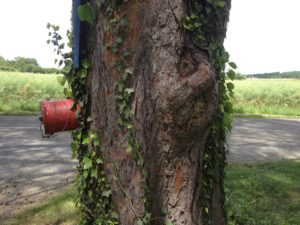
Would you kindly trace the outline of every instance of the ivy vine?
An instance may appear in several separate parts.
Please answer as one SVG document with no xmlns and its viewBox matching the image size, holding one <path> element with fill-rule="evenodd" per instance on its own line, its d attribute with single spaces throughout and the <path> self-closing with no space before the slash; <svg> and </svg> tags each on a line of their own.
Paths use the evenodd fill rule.
<svg viewBox="0 0 300 225">
<path fill-rule="evenodd" d="M 64 90 L 66 97 L 74 99 L 80 107 L 80 112 L 76 112 L 80 127 L 72 133 L 73 140 L 71 147 L 73 154 L 79 161 L 77 168 L 77 181 L 78 195 L 76 203 L 82 213 L 82 224 L 94 225 L 114 225 L 119 224 L 117 214 L 114 210 L 112 202 L 111 189 L 107 181 L 103 166 L 103 159 L 101 155 L 101 142 L 96 132 L 89 129 L 92 121 L 88 107 L 89 101 L 86 86 L 86 79 L 91 63 L 88 59 L 81 59 L 80 69 L 73 69 L 72 53 L 63 53 L 64 45 L 61 37 L 58 33 L 60 27 L 49 24 L 47 26 L 50 30 L 48 43 L 54 44 L 56 54 L 61 57 L 55 61 L 64 67 L 63 72 L 64 78 L 59 81 L 64 86 L 66 81 L 68 85 Z M 189 0 L 188 15 L 184 18 L 183 27 L 190 35 L 192 43 L 208 55 L 218 76 L 219 98 L 219 108 L 206 145 L 203 166 L 204 173 L 203 180 L 203 198 L 201 207 L 204 225 L 211 225 L 211 219 L 213 183 L 214 181 L 213 172 L 215 157 L 219 163 L 219 172 L 223 177 L 226 158 L 226 135 L 231 127 L 232 99 L 234 86 L 232 82 L 227 82 L 225 78 L 234 79 L 236 66 L 234 62 L 229 62 L 229 55 L 218 38 L 219 34 L 213 32 L 219 30 L 218 18 L 222 18 L 227 2 L 220 0 Z M 136 131 L 132 123 L 131 100 L 134 93 L 131 80 L 134 75 L 133 69 L 129 63 L 130 51 L 125 45 L 126 32 L 129 24 L 128 17 L 119 9 L 124 1 L 105 1 L 101 0 L 97 3 L 107 14 L 109 21 L 109 27 L 108 31 L 115 39 L 110 43 L 106 43 L 105 49 L 116 56 L 116 60 L 111 62 L 111 66 L 118 72 L 119 78 L 116 84 L 116 100 L 120 118 L 118 123 L 126 134 L 127 142 L 126 153 L 135 160 L 143 177 L 142 184 L 145 188 L 143 201 L 146 207 L 146 211 L 143 216 L 135 214 L 137 218 L 137 225 L 147 225 L 153 220 L 149 208 L 149 203 L 146 197 L 148 192 L 147 179 L 147 174 L 144 167 L 144 160 L 140 151 L 141 147 L 137 140 Z M 90 25 L 94 23 L 93 10 L 88 2 L 77 9 L 80 20 Z M 72 46 L 72 33 L 68 31 L 69 46 Z M 114 174 L 122 190 L 124 190 L 118 175 Z M 213 154 L 214 149 L 218 149 L 218 156 Z M 166 224 L 173 225 L 168 219 Z M 130 196 L 124 191 L 129 200 Z M 133 204 L 131 209 L 135 212 Z"/>
<path fill-rule="evenodd" d="M 59 33 L 59 27 L 48 23 L 47 28 L 50 30 L 48 43 L 53 45 L 55 51 L 60 58 L 55 60 L 60 65 L 64 66 L 62 70 L 64 77 L 58 81 L 64 86 L 67 81 L 68 86 L 64 90 L 65 96 L 75 100 L 74 106 L 75 108 L 77 103 L 80 107 L 80 111 L 75 113 L 79 124 L 79 128 L 72 132 L 72 136 L 73 140 L 71 144 L 72 153 L 79 161 L 77 168 L 77 177 L 76 182 L 78 191 L 78 195 L 75 202 L 82 214 L 82 219 L 81 224 L 94 225 L 115 225 L 119 224 L 118 219 L 118 215 L 114 210 L 112 202 L 111 189 L 107 181 L 103 166 L 103 160 L 100 152 L 101 144 L 100 140 L 96 132 L 90 129 L 90 124 L 92 120 L 89 114 L 88 105 L 88 93 L 86 87 L 86 77 L 91 64 L 89 60 L 85 58 L 81 60 L 80 68 L 74 70 L 72 58 L 73 53 L 63 53 L 64 45 L 61 43 L 62 39 Z M 81 20 L 92 24 L 90 4 L 82 5 L 78 9 L 78 15 Z M 69 42 L 69 46 L 72 47 L 72 33 L 68 31 Z"/>
<path fill-rule="evenodd" d="M 67 98 L 73 98 L 80 107 L 80 112 L 77 112 L 77 118 L 80 125 L 78 129 L 72 132 L 73 141 L 71 147 L 73 154 L 79 161 L 77 168 L 77 180 L 78 196 L 76 202 L 82 213 L 82 224 L 113 225 L 118 224 L 118 215 L 113 209 L 111 194 L 112 192 L 107 182 L 104 171 L 103 164 L 103 160 L 100 153 L 100 141 L 97 134 L 93 131 L 89 129 L 91 118 L 88 111 L 88 96 L 86 88 L 86 77 L 91 63 L 86 59 L 81 60 L 81 65 L 79 69 L 73 69 L 72 53 L 63 53 L 64 44 L 61 43 L 62 38 L 58 33 L 59 27 L 48 23 L 47 28 L 50 29 L 48 44 L 53 44 L 55 52 L 62 58 L 54 60 L 65 67 L 63 70 L 64 78 L 58 81 L 64 86 L 67 81 L 69 88 L 65 88 L 64 92 Z M 116 82 L 116 90 L 117 94 L 116 99 L 120 116 L 118 123 L 125 130 L 128 144 L 125 152 L 133 156 L 143 175 L 143 185 L 145 188 L 145 193 L 147 193 L 146 176 L 146 172 L 144 168 L 144 160 L 140 152 L 140 148 L 136 136 L 136 132 L 132 124 L 132 116 L 130 106 L 131 97 L 134 93 L 134 89 L 128 85 L 133 74 L 133 69 L 126 63 L 126 59 L 131 55 L 128 47 L 121 51 L 120 48 L 125 38 L 128 21 L 126 15 L 119 17 L 117 14 L 117 10 L 120 5 L 117 1 L 112 1 L 105 3 L 100 1 L 101 7 L 106 8 L 106 12 L 110 19 L 110 29 L 107 31 L 111 33 L 116 37 L 111 46 L 108 43 L 105 48 L 118 57 L 118 62 L 111 60 L 111 65 L 117 70 L 120 75 L 120 79 Z M 94 23 L 93 11 L 89 3 L 78 6 L 77 12 L 81 22 L 86 22 L 91 25 Z M 137 219 L 137 225 L 149 224 L 152 215 L 147 211 L 144 215 L 137 215 L 132 203 L 132 208 L 136 215 Z M 72 32 L 67 33 L 70 41 L 69 46 L 72 46 Z M 124 190 L 119 178 L 118 174 L 115 174 L 121 189 Z M 144 195 L 143 201 L 147 206 L 147 200 Z M 89 151 L 92 147 L 93 151 Z M 128 194 L 124 191 L 127 196 Z"/>
<path fill-rule="evenodd" d="M 219 173 L 222 179 L 224 176 L 224 170 L 226 163 L 227 150 L 226 137 L 231 128 L 231 115 L 233 111 L 233 106 L 231 102 L 234 94 L 233 90 L 235 85 L 231 82 L 227 82 L 227 78 L 232 81 L 235 77 L 235 70 L 237 67 L 235 63 L 229 61 L 229 54 L 225 50 L 222 42 L 219 37 L 220 33 L 219 32 L 222 28 L 222 21 L 224 18 L 224 13 L 228 13 L 226 6 L 226 2 L 222 0 L 203 0 L 205 1 L 189 0 L 188 15 L 184 18 L 183 26 L 190 34 L 190 38 L 193 44 L 205 53 L 213 64 L 218 81 L 219 105 L 218 112 L 214 120 L 206 146 L 204 154 L 203 167 L 204 174 L 202 183 L 203 187 L 203 198 L 201 207 L 202 213 L 202 217 L 204 225 L 210 225 L 212 222 L 212 201 L 214 177 L 214 162 L 218 161 L 219 167 Z M 223 183 L 220 183 L 221 191 L 224 193 Z M 226 218 L 226 211 L 224 207 L 223 210 L 224 218 Z M 218 154 L 216 156 L 214 151 L 217 150 Z"/>
<path fill-rule="evenodd" d="M 132 123 L 131 97 L 134 95 L 134 88 L 130 85 L 132 85 L 131 79 L 134 75 L 133 67 L 128 63 L 130 55 L 130 50 L 126 45 L 125 41 L 127 29 L 129 24 L 128 17 L 120 9 L 123 1 L 111 1 L 105 5 L 109 20 L 110 25 L 108 31 L 114 38 L 112 42 L 106 44 L 106 50 L 116 56 L 116 61 L 111 61 L 111 66 L 119 73 L 119 78 L 116 83 L 116 99 L 118 110 L 120 116 L 118 123 L 122 128 L 126 134 L 127 142 L 126 153 L 131 156 L 136 163 L 142 176 L 142 185 L 144 189 L 143 203 L 145 204 L 146 212 L 142 215 L 138 215 L 132 203 L 131 207 L 137 219 L 137 225 L 147 225 L 151 220 L 151 213 L 147 210 L 149 206 L 146 196 L 148 192 L 147 175 L 144 165 L 144 159 L 140 151 L 141 147 L 137 140 L 136 131 Z M 124 193 L 130 201 L 131 197 L 124 190 Z M 120 187 L 123 191 L 122 185 L 117 177 Z"/>
</svg>

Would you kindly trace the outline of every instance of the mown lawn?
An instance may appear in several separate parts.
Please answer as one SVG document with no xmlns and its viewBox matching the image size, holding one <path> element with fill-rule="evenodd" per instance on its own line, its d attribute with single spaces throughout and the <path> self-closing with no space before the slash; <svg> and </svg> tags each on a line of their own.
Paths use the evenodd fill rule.
<svg viewBox="0 0 300 225">
<path fill-rule="evenodd" d="M 227 168 L 226 184 L 227 204 L 229 219 L 229 225 L 300 225 L 300 160 L 297 161 L 288 161 L 268 163 L 243 165 L 229 165 Z"/>
<path fill-rule="evenodd" d="M 227 202 L 228 220 L 228 225 L 299 225 L 300 217 L 300 161 L 283 161 L 279 162 L 252 164 L 232 164 L 227 166 L 226 171 L 226 177 L 225 181 Z M 26 210 L 16 217 L 12 225 L 49 225 L 78 225 L 80 220 L 80 215 L 72 200 L 75 198 L 75 192 L 71 190 L 60 194 Z"/>
<path fill-rule="evenodd" d="M 63 193 L 59 193 L 54 196 L 39 203 L 30 208 L 26 209 L 12 220 L 8 221 L 7 225 L 67 225 L 78 225 L 80 221 L 80 213 L 76 207 L 75 208 L 74 199 L 76 194 L 73 187 Z"/>
</svg>

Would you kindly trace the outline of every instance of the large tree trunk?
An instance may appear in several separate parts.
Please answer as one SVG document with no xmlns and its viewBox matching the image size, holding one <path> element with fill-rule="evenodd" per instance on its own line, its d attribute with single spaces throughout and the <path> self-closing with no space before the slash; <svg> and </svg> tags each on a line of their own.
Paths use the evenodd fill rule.
<svg viewBox="0 0 300 225">
<path fill-rule="evenodd" d="M 123 47 L 127 46 L 130 51 L 130 56 L 126 61 L 133 69 L 133 76 L 125 83 L 134 88 L 134 93 L 130 99 L 131 117 L 137 140 L 141 147 L 139 151 L 145 160 L 144 168 L 148 176 L 142 170 L 137 161 L 126 149 L 128 145 L 128 130 L 118 124 L 119 114 L 116 98 L 116 82 L 120 79 L 120 75 L 110 62 L 118 57 L 103 48 L 106 44 L 111 44 L 115 37 L 107 32 L 110 25 L 107 13 L 97 6 L 96 1 L 91 1 L 97 17 L 96 22 L 86 35 L 88 58 L 92 59 L 92 66 L 87 78 L 90 112 L 93 121 L 91 127 L 98 133 L 101 140 L 101 146 L 99 150 L 103 156 L 105 173 L 112 190 L 113 203 L 121 224 L 126 225 L 133 225 L 149 211 L 152 215 L 150 224 L 165 224 L 165 221 L 170 221 L 175 225 L 194 225 L 203 224 L 203 214 L 208 213 L 212 219 L 212 224 L 217 225 L 225 224 L 223 207 L 224 203 L 224 195 L 222 191 L 223 177 L 219 170 L 218 157 L 213 158 L 213 171 L 212 204 L 210 209 L 203 209 L 204 190 L 204 171 L 203 162 L 204 154 L 211 128 L 217 114 L 219 101 L 217 76 L 210 59 L 205 52 L 194 46 L 182 25 L 183 19 L 187 12 L 187 1 L 181 0 L 157 0 L 139 1 L 123 1 L 119 14 L 127 14 L 129 21 Z M 228 20 L 228 13 L 221 19 L 225 27 Z M 221 43 L 225 36 L 225 28 L 219 35 Z M 145 179 L 150 191 L 146 191 L 144 184 Z M 213 149 L 215 155 L 218 155 L 218 149 Z M 144 198 L 148 198 L 148 203 L 144 205 Z"/>
</svg>

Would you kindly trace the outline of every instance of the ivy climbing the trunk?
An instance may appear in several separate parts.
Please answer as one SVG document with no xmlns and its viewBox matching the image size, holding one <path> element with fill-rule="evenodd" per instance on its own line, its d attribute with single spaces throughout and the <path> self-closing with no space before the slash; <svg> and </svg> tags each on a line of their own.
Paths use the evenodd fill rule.
<svg viewBox="0 0 300 225">
<path fill-rule="evenodd" d="M 79 114 L 80 128 L 73 132 L 72 150 L 79 160 L 77 180 L 79 195 L 77 203 L 83 215 L 82 224 L 106 224 L 169 225 L 176 224 L 199 225 L 225 225 L 225 218 L 223 182 L 226 159 L 226 135 L 230 129 L 232 108 L 233 84 L 225 79 L 234 79 L 236 65 L 229 61 L 229 56 L 223 46 L 230 6 L 230 0 L 195 0 L 183 1 L 177 0 L 122 1 L 90 0 L 79 6 L 78 13 L 85 30 L 83 44 L 80 48 L 81 64 L 77 70 L 72 67 L 71 53 L 63 58 L 65 78 L 73 91 L 68 95 L 77 101 L 81 109 Z"/>
</svg>

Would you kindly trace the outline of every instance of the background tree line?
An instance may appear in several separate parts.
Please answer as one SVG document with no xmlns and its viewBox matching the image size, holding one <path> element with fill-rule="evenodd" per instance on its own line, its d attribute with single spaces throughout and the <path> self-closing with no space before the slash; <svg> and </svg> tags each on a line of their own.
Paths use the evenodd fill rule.
<svg viewBox="0 0 300 225">
<path fill-rule="evenodd" d="M 300 79 L 300 71 L 288 71 L 290 72 L 285 72 L 279 73 L 281 72 L 262 73 L 254 74 L 244 75 L 242 75 L 247 77 L 264 78 L 289 78 Z"/>
<path fill-rule="evenodd" d="M 38 73 L 49 74 L 53 73 L 57 74 L 62 72 L 58 69 L 54 68 L 44 68 L 40 66 L 35 58 L 16 57 L 12 60 L 8 60 L 1 56 L 0 57 L 0 71 L 17 71 L 21 72 Z"/>
</svg>

